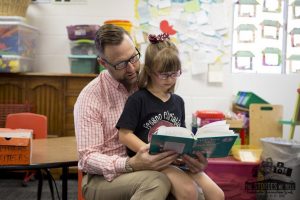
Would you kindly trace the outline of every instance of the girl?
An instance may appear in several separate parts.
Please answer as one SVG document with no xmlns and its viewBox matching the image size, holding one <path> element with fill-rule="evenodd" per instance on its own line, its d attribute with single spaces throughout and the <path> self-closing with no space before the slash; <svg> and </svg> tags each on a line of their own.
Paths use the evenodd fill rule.
<svg viewBox="0 0 300 200">
<path fill-rule="evenodd" d="M 177 79 L 181 74 L 181 64 L 176 46 L 171 42 L 167 34 L 162 34 L 157 36 L 153 35 L 148 36 L 150 43 L 146 50 L 145 59 L 145 64 L 140 73 L 138 82 L 140 90 L 129 97 L 126 103 L 122 114 L 116 126 L 119 130 L 119 140 L 128 147 L 128 155 L 133 156 L 142 147 L 146 145 L 150 142 L 152 134 L 161 126 L 178 126 L 185 127 L 185 115 L 184 102 L 182 98 L 174 93 L 174 89 Z M 224 199 L 224 194 L 222 190 L 203 172 L 195 174 L 188 171 L 184 171 L 175 165 L 172 165 L 162 171 L 168 176 L 172 185 L 171 192 L 176 199 L 214 199 L 212 200 Z"/>
</svg>

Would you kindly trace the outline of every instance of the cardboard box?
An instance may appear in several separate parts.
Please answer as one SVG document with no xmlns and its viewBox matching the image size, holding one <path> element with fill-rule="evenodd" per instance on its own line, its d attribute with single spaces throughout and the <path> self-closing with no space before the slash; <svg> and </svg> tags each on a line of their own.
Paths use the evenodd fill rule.
<svg viewBox="0 0 300 200">
<path fill-rule="evenodd" d="M 31 163 L 32 151 L 32 135 L 33 131 L 28 129 L 14 129 L 0 128 L 0 165 L 27 165 Z"/>
</svg>

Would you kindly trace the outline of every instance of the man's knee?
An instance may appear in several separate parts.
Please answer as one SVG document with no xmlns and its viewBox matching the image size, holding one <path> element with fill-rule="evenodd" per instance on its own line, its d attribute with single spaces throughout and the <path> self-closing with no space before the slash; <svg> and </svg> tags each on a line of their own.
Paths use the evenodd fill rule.
<svg viewBox="0 0 300 200">
<path fill-rule="evenodd" d="M 171 185 L 170 181 L 167 176 L 163 173 L 155 171 L 148 171 L 150 172 L 147 177 L 148 177 L 144 183 L 154 188 L 158 187 L 159 188 L 163 189 L 167 191 L 170 191 Z"/>
<path fill-rule="evenodd" d="M 134 194 L 131 199 L 147 199 L 152 200 L 166 199 L 169 193 L 171 188 L 171 184 L 167 176 L 164 174 L 160 172 L 154 171 L 144 171 L 143 174 L 143 180 L 140 186 Z"/>
</svg>

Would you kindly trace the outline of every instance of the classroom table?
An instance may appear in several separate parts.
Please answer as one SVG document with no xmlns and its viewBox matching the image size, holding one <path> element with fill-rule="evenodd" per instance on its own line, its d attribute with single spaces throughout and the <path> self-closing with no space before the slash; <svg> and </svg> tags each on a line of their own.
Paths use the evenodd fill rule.
<svg viewBox="0 0 300 200">
<path fill-rule="evenodd" d="M 58 138 L 35 139 L 33 140 L 32 151 L 32 159 L 30 165 L 16 165 L 0 166 L 0 171 L 23 170 L 31 170 L 35 169 L 41 171 L 39 170 L 44 170 L 49 174 L 49 168 L 62 168 L 62 200 L 67 200 L 68 184 L 67 186 L 68 178 L 69 167 L 73 166 L 77 166 L 78 160 L 77 152 L 76 141 L 75 137 L 56 137 Z M 38 199 L 41 199 L 41 194 L 42 180 L 40 178 L 38 188 Z"/>
</svg>

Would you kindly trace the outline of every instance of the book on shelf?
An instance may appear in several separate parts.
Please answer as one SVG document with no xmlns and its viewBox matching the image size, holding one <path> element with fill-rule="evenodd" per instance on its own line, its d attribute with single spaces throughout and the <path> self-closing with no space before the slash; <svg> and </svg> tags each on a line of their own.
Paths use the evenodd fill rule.
<svg viewBox="0 0 300 200">
<path fill-rule="evenodd" d="M 172 150 L 177 152 L 182 155 L 185 154 L 195 157 L 195 152 L 201 152 L 208 158 L 227 157 L 234 143 L 238 136 L 233 131 L 229 129 L 229 124 L 226 124 L 225 120 L 210 123 L 198 128 L 196 134 L 193 134 L 191 130 L 183 127 L 159 127 L 155 134 L 153 134 L 150 144 L 150 154 L 155 154 L 164 151 L 168 150 Z"/>
</svg>

